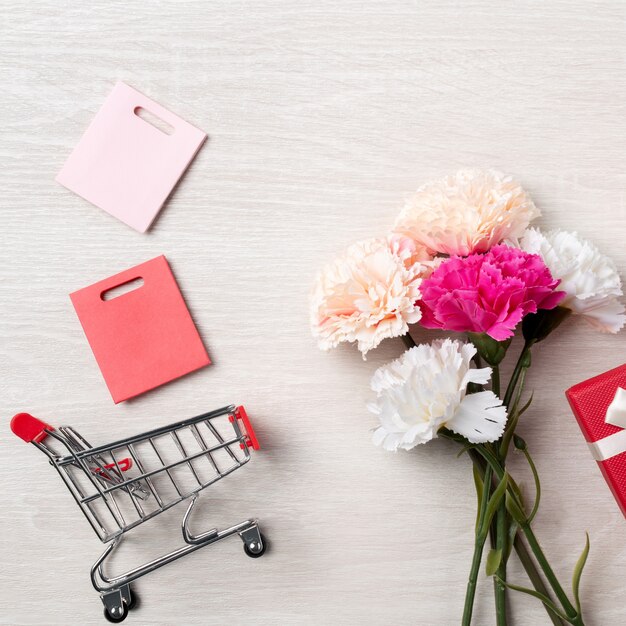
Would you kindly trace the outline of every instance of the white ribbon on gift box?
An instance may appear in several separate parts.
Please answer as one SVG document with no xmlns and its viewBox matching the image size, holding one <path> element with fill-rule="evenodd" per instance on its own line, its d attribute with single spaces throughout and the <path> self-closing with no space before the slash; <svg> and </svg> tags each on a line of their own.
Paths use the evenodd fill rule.
<svg viewBox="0 0 626 626">
<path fill-rule="evenodd" d="M 606 423 L 624 429 L 619 432 L 615 433 L 595 442 L 588 443 L 592 456 L 597 462 L 604 461 L 626 451 L 626 389 L 619 387 L 616 392 L 615 396 L 608 408 L 605 419 Z"/>
</svg>

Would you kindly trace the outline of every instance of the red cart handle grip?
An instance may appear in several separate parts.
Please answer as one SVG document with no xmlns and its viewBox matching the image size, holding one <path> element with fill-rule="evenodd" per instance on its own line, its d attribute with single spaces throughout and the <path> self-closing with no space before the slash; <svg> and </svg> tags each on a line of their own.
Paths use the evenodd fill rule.
<svg viewBox="0 0 626 626">
<path fill-rule="evenodd" d="M 261 447 L 255 432 L 251 424 L 248 416 L 243 406 L 238 406 L 235 410 L 236 419 L 242 420 L 245 434 L 245 443 L 247 447 L 251 447 L 255 450 L 259 450 Z"/>
<path fill-rule="evenodd" d="M 52 426 L 27 413 L 18 413 L 11 419 L 11 429 L 13 433 L 28 443 L 34 442 L 39 443 L 44 440 L 47 435 L 44 429 L 55 430 Z"/>
</svg>

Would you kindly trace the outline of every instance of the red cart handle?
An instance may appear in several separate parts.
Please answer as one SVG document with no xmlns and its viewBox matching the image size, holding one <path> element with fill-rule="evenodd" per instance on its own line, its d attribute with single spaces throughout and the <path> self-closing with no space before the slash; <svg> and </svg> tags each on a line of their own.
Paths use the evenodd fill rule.
<svg viewBox="0 0 626 626">
<path fill-rule="evenodd" d="M 52 426 L 27 413 L 19 413 L 12 418 L 10 426 L 13 433 L 28 443 L 34 442 L 39 443 L 45 439 L 48 434 L 45 430 L 52 431 L 56 430 Z M 106 470 L 110 470 L 118 467 L 124 473 L 132 467 L 132 460 L 129 458 L 123 458 L 116 464 L 110 463 L 101 467 L 92 468 L 93 472 L 106 478 Z"/>
<path fill-rule="evenodd" d="M 235 410 L 235 417 L 243 422 L 245 437 L 245 444 L 249 447 L 251 447 L 255 450 L 259 450 L 261 447 L 255 432 L 251 424 L 248 416 L 243 406 L 238 406 Z"/>
<path fill-rule="evenodd" d="M 55 429 L 52 426 L 27 413 L 18 413 L 12 418 L 10 426 L 13 433 L 28 443 L 34 442 L 39 443 L 44 440 L 47 435 L 45 429 L 51 431 Z"/>
</svg>

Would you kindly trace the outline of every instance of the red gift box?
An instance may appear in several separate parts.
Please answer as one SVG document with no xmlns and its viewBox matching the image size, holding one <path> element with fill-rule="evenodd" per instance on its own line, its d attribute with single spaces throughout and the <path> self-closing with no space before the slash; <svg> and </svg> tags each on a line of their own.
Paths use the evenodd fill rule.
<svg viewBox="0 0 626 626">
<path fill-rule="evenodd" d="M 626 515 L 626 364 L 575 385 L 566 391 L 566 395 L 588 445 L 625 517 Z"/>
</svg>

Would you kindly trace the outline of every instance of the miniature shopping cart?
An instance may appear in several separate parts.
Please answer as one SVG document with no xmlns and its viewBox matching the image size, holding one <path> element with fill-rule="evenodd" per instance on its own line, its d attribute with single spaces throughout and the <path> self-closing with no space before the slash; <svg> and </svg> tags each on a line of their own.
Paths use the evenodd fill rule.
<svg viewBox="0 0 626 626">
<path fill-rule="evenodd" d="M 112 622 L 121 622 L 136 603 L 129 584 L 139 578 L 198 549 L 237 533 L 242 540 L 245 553 L 254 558 L 264 555 L 267 545 L 255 519 L 249 519 L 223 530 L 213 529 L 198 535 L 192 534 L 189 528 L 190 517 L 200 491 L 241 467 L 250 459 L 250 448 L 259 449 L 257 438 L 243 407 L 231 405 L 190 419 L 101 446 L 93 447 L 72 427 L 55 428 L 26 413 L 17 414 L 10 423 L 13 432 L 45 453 L 58 472 L 101 541 L 109 545 L 91 568 L 91 579 L 103 602 L 105 617 Z M 103 568 L 106 560 L 120 544 L 125 533 L 185 500 L 190 500 L 182 521 L 182 534 L 186 545 L 117 576 L 107 577 Z"/>
</svg>

